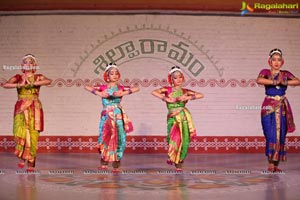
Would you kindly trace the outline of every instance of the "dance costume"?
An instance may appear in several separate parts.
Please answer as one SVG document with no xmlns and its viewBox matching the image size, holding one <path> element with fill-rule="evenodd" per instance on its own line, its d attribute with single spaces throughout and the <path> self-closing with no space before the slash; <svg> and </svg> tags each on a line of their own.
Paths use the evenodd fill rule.
<svg viewBox="0 0 300 200">
<path fill-rule="evenodd" d="M 295 130 L 295 124 L 294 124 L 292 111 L 289 103 L 285 95 L 287 85 L 265 85 L 265 92 L 266 96 L 264 100 L 262 105 L 261 116 L 261 120 L 263 131 L 266 141 L 266 146 L 265 153 L 268 158 L 269 162 L 277 162 L 286 160 L 286 151 L 285 140 L 286 134 Z M 271 70 L 265 69 L 260 72 L 259 76 L 264 78 L 273 80 L 278 81 L 279 73 L 273 77 Z M 284 80 L 291 80 L 295 78 L 293 74 L 288 71 L 281 70 L 280 72 Z"/>
</svg>

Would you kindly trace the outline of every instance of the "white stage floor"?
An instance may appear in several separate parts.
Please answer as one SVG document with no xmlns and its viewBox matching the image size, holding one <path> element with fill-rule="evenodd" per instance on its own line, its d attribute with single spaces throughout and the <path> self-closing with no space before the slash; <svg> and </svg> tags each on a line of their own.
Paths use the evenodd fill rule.
<svg viewBox="0 0 300 200">
<path fill-rule="evenodd" d="M 108 171 L 98 171 L 97 168 L 100 163 L 98 154 L 66 153 L 40 153 L 37 158 L 36 173 L 31 174 L 17 168 L 17 160 L 12 153 L 0 153 L 1 158 L 0 171 L 0 182 L 1 200 L 40 200 L 57 200 L 62 199 L 66 200 L 101 199 L 111 200 L 128 199 L 159 200 L 194 199 L 225 200 L 229 199 L 256 200 L 299 200 L 300 176 L 300 154 L 288 154 L 288 162 L 281 163 L 280 168 L 285 172 L 274 174 L 265 173 L 267 166 L 267 162 L 264 154 L 189 154 L 184 164 L 184 170 L 182 174 L 175 173 L 175 167 L 165 164 L 166 154 L 125 154 L 119 174 L 111 173 L 111 166 Z"/>
</svg>

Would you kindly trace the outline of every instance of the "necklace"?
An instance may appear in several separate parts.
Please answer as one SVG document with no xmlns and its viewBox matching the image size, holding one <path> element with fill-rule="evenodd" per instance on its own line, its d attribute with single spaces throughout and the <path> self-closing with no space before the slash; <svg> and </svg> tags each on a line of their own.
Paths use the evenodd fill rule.
<svg viewBox="0 0 300 200">
<path fill-rule="evenodd" d="M 272 80 L 275 80 L 275 78 L 280 72 L 281 71 L 276 72 L 272 72 L 272 69 L 271 72 Z M 278 85 L 275 86 L 276 89 L 280 89 L 280 86 Z"/>
</svg>

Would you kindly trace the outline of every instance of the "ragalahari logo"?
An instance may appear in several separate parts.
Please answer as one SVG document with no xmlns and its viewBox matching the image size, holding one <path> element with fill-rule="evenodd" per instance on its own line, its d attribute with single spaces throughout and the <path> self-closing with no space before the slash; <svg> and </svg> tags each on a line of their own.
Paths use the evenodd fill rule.
<svg viewBox="0 0 300 200">
<path fill-rule="evenodd" d="M 242 16 L 249 12 L 254 12 L 254 9 L 247 4 L 247 3 L 243 1 L 242 4 L 242 8 L 239 10 L 241 10 L 241 14 Z"/>
</svg>

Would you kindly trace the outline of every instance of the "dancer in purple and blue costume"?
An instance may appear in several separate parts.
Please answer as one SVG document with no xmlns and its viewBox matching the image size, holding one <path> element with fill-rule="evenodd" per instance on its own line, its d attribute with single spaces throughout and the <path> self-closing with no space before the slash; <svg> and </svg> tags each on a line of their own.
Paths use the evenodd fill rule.
<svg viewBox="0 0 300 200">
<path fill-rule="evenodd" d="M 294 76 L 291 72 L 284 70 L 280 70 L 284 63 L 282 52 L 280 49 L 272 49 L 269 54 L 269 58 L 268 62 L 271 68 L 272 69 L 263 69 L 259 74 L 257 79 L 257 83 L 265 86 L 265 92 L 266 96 L 264 100 L 262 105 L 261 116 L 261 120 L 263 131 L 266 141 L 266 147 L 265 152 L 268 159 L 268 171 L 273 172 L 281 172 L 282 170 L 278 168 L 280 161 L 286 161 L 286 149 L 285 142 L 286 134 L 289 133 L 294 132 L 295 128 L 292 111 L 289 103 L 285 95 L 288 86 L 300 86 L 300 80 Z"/>
</svg>

